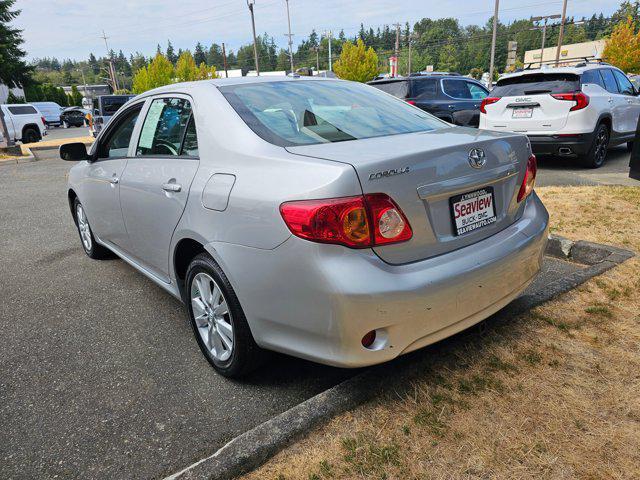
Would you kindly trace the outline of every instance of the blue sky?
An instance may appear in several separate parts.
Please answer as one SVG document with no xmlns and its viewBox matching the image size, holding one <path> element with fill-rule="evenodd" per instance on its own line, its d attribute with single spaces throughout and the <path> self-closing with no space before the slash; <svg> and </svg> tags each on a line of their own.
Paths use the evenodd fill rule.
<svg viewBox="0 0 640 480">
<path fill-rule="evenodd" d="M 18 0 L 15 6 L 23 11 L 14 24 L 24 30 L 25 47 L 29 58 L 52 56 L 60 58 L 86 59 L 90 52 L 100 55 L 105 53 L 104 41 L 100 38 L 103 28 L 109 37 L 110 47 L 117 51 L 121 49 L 126 53 L 138 51 L 151 56 L 160 42 L 165 47 L 170 38 L 175 48 L 192 48 L 198 40 L 206 45 L 224 42 L 234 50 L 251 40 L 250 16 L 244 0 Z M 453 0 L 289 0 L 295 42 L 307 35 L 313 27 L 319 32 L 330 29 L 337 33 L 343 28 L 348 35 L 353 35 L 359 28 L 360 22 L 374 27 L 408 21 L 412 24 L 421 18 L 457 17 L 463 25 L 484 23 L 492 16 L 494 1 L 490 0 L 457 1 Z M 255 10 L 257 32 L 269 32 L 280 46 L 285 46 L 286 20 L 285 0 L 256 0 Z M 499 17 L 503 22 L 538 15 L 561 13 L 562 0 L 501 0 Z M 578 17 L 602 12 L 608 16 L 616 10 L 620 2 L 616 0 L 568 0 L 568 15 Z"/>
</svg>

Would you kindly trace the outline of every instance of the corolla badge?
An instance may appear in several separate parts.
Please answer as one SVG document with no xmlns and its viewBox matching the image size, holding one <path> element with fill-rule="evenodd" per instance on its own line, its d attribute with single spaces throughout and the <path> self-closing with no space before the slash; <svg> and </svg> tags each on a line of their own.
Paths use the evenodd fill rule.
<svg viewBox="0 0 640 480">
<path fill-rule="evenodd" d="M 486 158 L 485 153 L 482 149 L 474 148 L 469 151 L 468 158 L 469 163 L 471 167 L 478 169 L 482 168 L 486 163 L 487 159 Z"/>
<path fill-rule="evenodd" d="M 368 178 L 370 181 L 392 176 L 408 173 L 410 170 L 409 165 L 404 167 L 391 169 L 379 172 L 371 173 Z"/>
</svg>

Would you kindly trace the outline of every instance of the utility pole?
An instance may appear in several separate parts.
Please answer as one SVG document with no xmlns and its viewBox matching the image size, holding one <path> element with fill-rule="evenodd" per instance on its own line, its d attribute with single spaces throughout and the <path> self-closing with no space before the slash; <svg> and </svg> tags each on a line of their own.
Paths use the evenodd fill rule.
<svg viewBox="0 0 640 480">
<path fill-rule="evenodd" d="M 225 77 L 228 78 L 227 58 L 226 55 L 225 44 L 223 41 L 222 46 L 223 64 L 225 72 Z"/>
<path fill-rule="evenodd" d="M 254 54 L 255 68 L 258 77 L 260 75 L 258 58 L 257 47 L 256 32 L 255 28 L 254 9 L 255 0 L 247 0 L 247 4 L 249 8 L 251 16 L 252 26 L 254 45 Z"/>
<path fill-rule="evenodd" d="M 568 0 L 564 0 L 563 4 L 563 8 L 560 27 L 559 33 L 557 50 L 556 51 L 555 64 L 556 68 L 558 66 L 563 40 L 564 31 L 564 27 L 566 19 L 567 1 Z"/>
<path fill-rule="evenodd" d="M 318 74 L 319 70 L 319 47 L 317 44 L 314 48 L 316 53 L 316 75 Z"/>
<path fill-rule="evenodd" d="M 107 41 L 108 38 L 103 29 L 103 36 L 101 37 L 104 40 L 107 53 L 109 60 L 109 74 L 114 92 L 120 89 L 119 87 L 117 79 L 113 62 L 113 58 L 111 54 L 111 50 L 109 48 Z"/>
<path fill-rule="evenodd" d="M 494 14 L 493 19 L 493 28 L 491 49 L 490 66 L 489 77 L 489 81 L 488 85 L 490 89 L 493 84 L 494 69 L 495 63 L 495 51 L 497 31 L 498 14 L 499 6 L 499 0 L 495 0 Z"/>
<path fill-rule="evenodd" d="M 407 40 L 408 44 L 408 63 L 407 76 L 410 76 L 412 71 L 412 44 L 415 37 L 415 33 L 409 33 Z"/>
<path fill-rule="evenodd" d="M 542 40 L 540 62 L 540 67 L 542 67 L 544 59 L 544 54 L 546 38 L 547 23 L 549 19 L 554 19 L 561 18 L 561 15 L 557 14 L 553 15 L 531 17 L 532 22 L 539 22 L 544 20 L 543 27 L 537 26 L 530 30 L 537 30 L 542 29 Z"/>
<path fill-rule="evenodd" d="M 400 23 L 397 23 L 393 25 L 396 27 L 396 36 L 394 52 L 394 53 L 397 59 L 398 58 L 399 52 L 399 43 L 400 27 L 401 27 Z"/>
<path fill-rule="evenodd" d="M 331 48 L 332 38 L 332 31 L 330 30 L 325 32 L 324 34 L 328 40 L 328 53 L 329 67 L 329 71 L 332 71 L 332 52 Z"/>
<path fill-rule="evenodd" d="M 288 25 L 288 35 L 287 33 L 288 38 L 289 52 L 291 68 L 291 72 L 293 75 L 294 70 L 294 66 L 292 46 L 293 42 L 292 41 L 291 24 L 290 17 L 289 4 L 289 0 L 285 0 L 286 4 L 287 15 Z"/>
</svg>

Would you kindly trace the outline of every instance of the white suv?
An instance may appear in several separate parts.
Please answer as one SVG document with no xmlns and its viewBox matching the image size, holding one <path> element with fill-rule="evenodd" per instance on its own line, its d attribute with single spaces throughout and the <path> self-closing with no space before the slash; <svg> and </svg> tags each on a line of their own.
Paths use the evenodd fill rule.
<svg viewBox="0 0 640 480">
<path fill-rule="evenodd" d="M 32 105 L 28 104 L 0 104 L 9 137 L 14 141 L 21 141 L 23 144 L 37 142 L 47 134 L 45 117 Z"/>
<path fill-rule="evenodd" d="M 628 148 L 632 146 L 640 112 L 640 96 L 623 71 L 604 63 L 584 63 L 573 67 L 546 68 L 533 70 L 525 70 L 503 76 L 487 98 L 482 101 L 479 128 L 491 130 L 522 132 L 529 137 L 533 151 L 538 155 L 578 156 L 586 167 L 596 168 L 602 166 L 605 160 L 608 147 L 627 142 Z"/>
</svg>

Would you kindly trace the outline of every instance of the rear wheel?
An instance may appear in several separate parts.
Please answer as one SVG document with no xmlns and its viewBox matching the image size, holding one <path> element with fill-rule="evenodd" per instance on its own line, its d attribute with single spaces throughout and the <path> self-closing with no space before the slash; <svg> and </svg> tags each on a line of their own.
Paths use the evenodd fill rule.
<svg viewBox="0 0 640 480">
<path fill-rule="evenodd" d="M 606 158 L 609 141 L 609 128 L 604 124 L 600 124 L 597 128 L 591 145 L 587 153 L 583 156 L 582 161 L 583 165 L 588 168 L 600 168 L 604 163 Z"/>
<path fill-rule="evenodd" d="M 38 131 L 34 128 L 32 127 L 27 127 L 23 132 L 22 138 L 22 142 L 25 143 L 34 143 L 39 141 L 40 139 L 40 135 Z"/>
<path fill-rule="evenodd" d="M 204 355 L 217 372 L 227 377 L 239 377 L 248 373 L 256 368 L 264 361 L 266 352 L 255 343 L 245 316 L 235 293 L 226 276 L 214 260 L 205 252 L 194 257 L 187 271 L 185 287 L 185 299 L 192 328 L 199 346 Z"/>
</svg>

